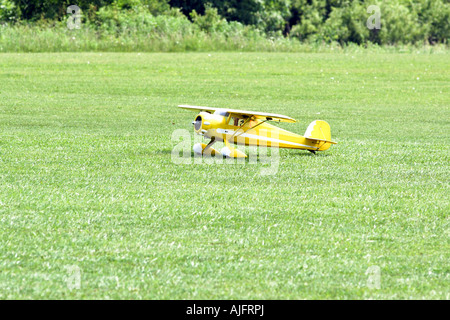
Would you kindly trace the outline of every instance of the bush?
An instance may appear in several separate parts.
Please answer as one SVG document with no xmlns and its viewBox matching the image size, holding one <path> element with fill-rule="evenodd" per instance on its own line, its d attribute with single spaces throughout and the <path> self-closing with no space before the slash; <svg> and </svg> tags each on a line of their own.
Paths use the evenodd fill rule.
<svg viewBox="0 0 450 320">
<path fill-rule="evenodd" d="M 429 43 L 444 42 L 448 43 L 450 35 L 450 6 L 448 2 L 445 3 L 439 0 L 422 0 L 409 3 L 410 10 L 413 10 L 417 15 L 418 22 L 422 27 L 422 32 Z"/>
<path fill-rule="evenodd" d="M 142 35 L 149 37 L 160 37 L 163 33 L 166 38 L 175 39 L 187 34 L 197 39 L 209 37 L 221 42 L 249 37 L 258 41 L 262 38 L 282 40 L 283 36 L 288 36 L 289 41 L 298 40 L 314 44 L 337 43 L 344 45 L 351 43 L 368 46 L 372 43 L 382 45 L 448 43 L 450 34 L 449 24 L 450 16 L 450 3 L 446 0 L 288 0 L 103 0 L 76 0 L 77 5 L 82 9 L 82 21 L 84 26 L 91 28 L 101 37 L 125 35 L 128 43 L 133 41 L 131 34 Z M 0 24 L 13 24 L 31 22 L 40 28 L 67 21 L 68 16 L 66 11 L 70 0 L 43 0 L 39 1 L 19 0 L 0 0 Z M 381 30 L 369 30 L 366 25 L 367 20 L 371 14 L 367 12 L 367 8 L 375 3 L 381 10 Z"/>
<path fill-rule="evenodd" d="M 212 32 L 221 32 L 225 30 L 227 26 L 227 21 L 220 16 L 217 9 L 212 7 L 208 5 L 206 7 L 204 15 L 199 15 L 194 9 L 190 14 L 190 16 L 193 21 L 193 23 L 200 27 L 201 30 L 211 33 Z"/>
<path fill-rule="evenodd" d="M 295 37 L 301 40 L 307 40 L 311 35 L 318 34 L 320 28 L 324 21 L 326 12 L 325 7 L 325 2 L 313 0 L 314 1 L 300 0 L 296 0 L 293 5 L 294 17 L 293 16 L 294 21 L 298 21 L 298 23 L 293 26 L 291 32 L 291 36 Z"/>
<path fill-rule="evenodd" d="M 319 1 L 295 0 L 293 13 L 299 17 L 290 18 L 298 24 L 293 26 L 290 35 L 299 39 L 315 42 L 324 41 L 328 43 L 336 41 L 342 44 L 349 43 L 366 44 L 370 42 L 385 45 L 422 43 L 426 41 L 433 43 L 439 42 L 448 43 L 450 32 L 448 22 L 450 18 L 450 5 L 440 0 L 418 0 L 414 1 L 386 0 L 376 2 L 370 1 Z M 369 30 L 366 25 L 367 20 L 371 14 L 367 12 L 367 8 L 373 4 L 379 5 L 381 13 L 381 29 Z"/>
<path fill-rule="evenodd" d="M 349 42 L 351 42 L 359 44 L 366 43 L 369 36 L 370 32 L 366 25 L 366 22 L 368 15 L 364 6 L 357 2 L 353 2 L 352 4 L 337 8 L 333 8 L 328 18 L 320 29 L 319 35 L 327 42 L 331 42 L 336 41 L 342 44 Z"/>
<path fill-rule="evenodd" d="M 19 9 L 12 1 L 8 0 L 0 0 L 0 23 L 12 23 L 18 20 L 20 16 L 20 11 Z"/>
</svg>

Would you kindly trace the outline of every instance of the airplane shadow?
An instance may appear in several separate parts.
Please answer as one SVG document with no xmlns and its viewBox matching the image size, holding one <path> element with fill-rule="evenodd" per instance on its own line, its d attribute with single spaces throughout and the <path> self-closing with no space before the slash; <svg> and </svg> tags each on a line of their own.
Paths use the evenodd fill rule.
<svg viewBox="0 0 450 320">
<path fill-rule="evenodd" d="M 158 151 L 154 152 L 155 154 L 170 155 L 172 154 L 172 150 L 168 149 L 162 149 L 160 150 L 156 150 Z M 190 154 L 186 155 L 185 154 L 180 152 L 179 155 L 180 158 L 192 158 L 198 156 L 192 151 L 191 150 Z M 220 156 L 217 157 L 222 158 L 226 158 L 222 156 Z"/>
<path fill-rule="evenodd" d="M 295 152 L 290 152 L 287 154 L 288 156 L 305 157 L 327 157 L 332 156 L 328 153 L 319 153 L 315 154 L 305 151 L 297 151 Z M 161 149 L 156 151 L 152 153 L 167 155 L 168 155 L 172 153 L 172 149 Z M 186 157 L 192 157 L 196 156 L 196 155 L 192 150 L 189 156 Z M 257 158 L 259 159 L 259 155 Z M 181 152 L 180 155 L 181 157 Z"/>
<path fill-rule="evenodd" d="M 299 151 L 295 152 L 290 152 L 284 155 L 290 157 L 327 157 L 331 156 L 330 154 L 322 153 L 313 154 L 309 152 L 305 151 Z M 192 151 L 191 150 L 190 154 L 184 154 L 180 152 L 179 157 L 181 158 L 190 159 L 194 159 L 192 158 L 197 157 L 199 156 Z M 167 155 L 171 155 L 173 150 L 169 149 L 159 149 L 161 150 L 156 150 L 153 154 Z M 244 159 L 240 159 L 236 161 L 245 161 L 243 162 L 255 161 L 254 155 L 252 158 L 248 157 Z M 267 156 L 262 156 L 262 157 L 258 155 L 256 158 L 256 161 L 265 160 L 267 160 Z M 226 157 L 218 155 L 219 156 L 215 156 L 219 159 L 227 159 Z M 213 157 L 207 157 L 210 158 L 215 158 Z M 279 156 L 282 157 L 282 155 Z"/>
<path fill-rule="evenodd" d="M 304 152 L 300 151 L 301 152 L 289 153 L 289 156 L 302 157 L 326 157 L 330 156 L 330 154 L 326 154 L 320 153 L 315 154 L 305 151 Z"/>
</svg>

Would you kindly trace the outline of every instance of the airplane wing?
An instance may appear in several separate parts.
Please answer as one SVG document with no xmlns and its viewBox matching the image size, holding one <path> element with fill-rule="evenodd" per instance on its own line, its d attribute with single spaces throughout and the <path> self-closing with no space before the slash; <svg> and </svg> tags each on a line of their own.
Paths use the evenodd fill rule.
<svg viewBox="0 0 450 320">
<path fill-rule="evenodd" d="M 232 115 L 254 117 L 258 119 L 265 120 L 294 123 L 296 120 L 290 117 L 284 115 L 269 113 L 249 111 L 221 108 L 216 108 L 196 106 L 182 105 L 177 106 L 184 109 L 195 110 L 212 112 L 219 111 L 223 111 L 232 114 Z"/>
</svg>

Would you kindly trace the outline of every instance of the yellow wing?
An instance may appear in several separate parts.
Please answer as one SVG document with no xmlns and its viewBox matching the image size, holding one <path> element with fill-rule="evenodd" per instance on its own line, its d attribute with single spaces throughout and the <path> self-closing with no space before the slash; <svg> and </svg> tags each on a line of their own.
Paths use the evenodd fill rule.
<svg viewBox="0 0 450 320">
<path fill-rule="evenodd" d="M 216 108 L 196 106 L 182 105 L 177 106 L 184 109 L 195 110 L 213 112 L 222 112 L 232 114 L 232 115 L 252 117 L 263 120 L 267 120 L 283 122 L 288 122 L 293 123 L 297 121 L 290 117 L 283 115 L 271 113 L 256 112 L 222 108 Z"/>
</svg>

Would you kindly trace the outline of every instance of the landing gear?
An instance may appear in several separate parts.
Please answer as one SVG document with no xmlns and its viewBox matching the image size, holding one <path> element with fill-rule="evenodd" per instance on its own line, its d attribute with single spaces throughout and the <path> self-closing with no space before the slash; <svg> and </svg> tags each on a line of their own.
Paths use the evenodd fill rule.
<svg viewBox="0 0 450 320">
<path fill-rule="evenodd" d="M 247 155 L 239 150 L 232 147 L 231 146 L 228 140 L 225 139 L 224 141 L 225 147 L 221 149 L 221 151 L 222 155 L 228 158 L 247 158 Z"/>
<path fill-rule="evenodd" d="M 310 152 L 315 155 L 316 155 L 316 151 L 314 150 L 307 150 Z"/>
<path fill-rule="evenodd" d="M 203 153 L 206 151 L 216 142 L 215 137 L 212 137 L 210 142 L 208 144 L 203 150 Z"/>
<path fill-rule="evenodd" d="M 194 145 L 193 149 L 196 154 L 201 156 L 206 155 L 211 156 L 215 156 L 218 154 L 220 154 L 220 152 L 213 148 L 212 147 L 212 146 L 216 141 L 214 137 L 213 137 L 209 143 L 207 145 L 203 143 L 198 143 Z"/>
</svg>

